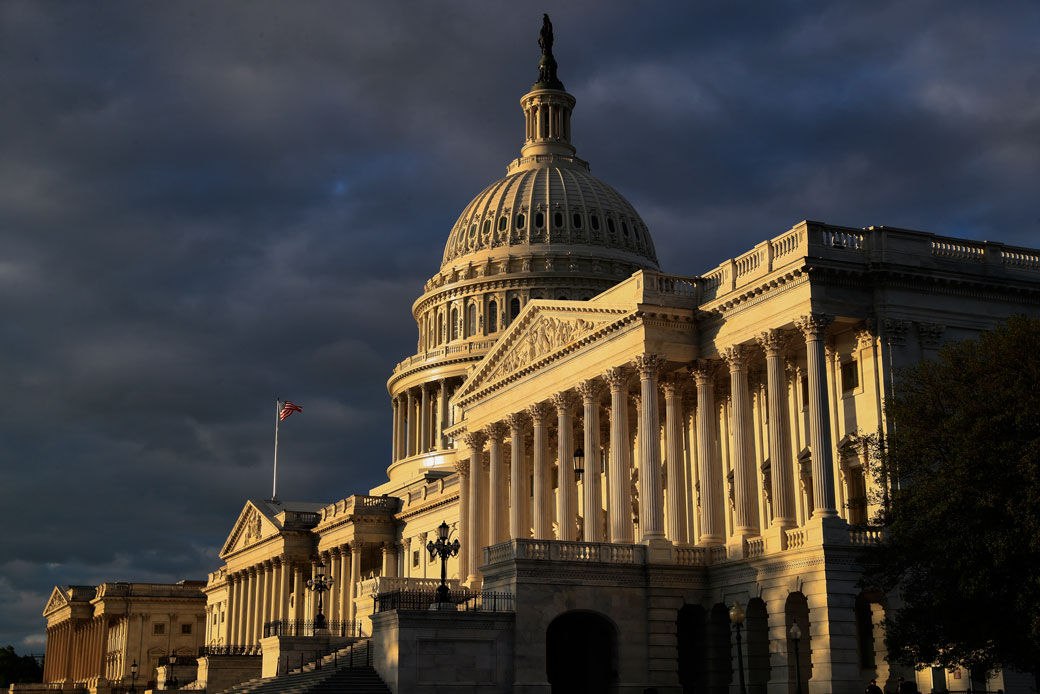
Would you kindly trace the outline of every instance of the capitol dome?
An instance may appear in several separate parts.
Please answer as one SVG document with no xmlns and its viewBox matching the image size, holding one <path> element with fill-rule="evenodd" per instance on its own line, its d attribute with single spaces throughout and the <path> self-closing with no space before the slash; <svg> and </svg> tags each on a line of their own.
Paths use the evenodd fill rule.
<svg viewBox="0 0 1040 694">
<path fill-rule="evenodd" d="M 392 463 L 388 470 L 391 480 L 405 479 L 419 470 L 450 468 L 456 452 L 443 431 L 454 419 L 450 397 L 530 301 L 589 300 L 639 271 L 659 269 L 650 232 L 631 204 L 613 188 L 590 174 L 589 163 L 577 157 L 571 138 L 571 114 L 576 102 L 557 77 L 550 41 L 539 40 L 542 48 L 538 80 L 520 102 L 525 118 L 524 144 L 518 157 L 507 166 L 506 175 L 483 189 L 464 209 L 450 231 L 438 271 L 427 282 L 411 310 L 418 326 L 417 353 L 397 364 L 387 384 L 395 411 Z"/>
<path fill-rule="evenodd" d="M 634 263 L 656 267 L 657 259 L 649 232 L 631 204 L 613 188 L 590 174 L 586 163 L 574 157 L 546 154 L 522 157 L 511 164 L 507 176 L 491 184 L 469 203 L 452 229 L 444 251 L 442 269 L 477 255 L 541 252 L 602 252 L 604 257 L 629 260 Z"/>
</svg>

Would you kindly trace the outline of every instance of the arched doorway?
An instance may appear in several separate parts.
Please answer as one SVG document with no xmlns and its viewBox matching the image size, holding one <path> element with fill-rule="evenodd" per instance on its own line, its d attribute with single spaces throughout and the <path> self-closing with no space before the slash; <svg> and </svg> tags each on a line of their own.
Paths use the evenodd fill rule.
<svg viewBox="0 0 1040 694">
<path fill-rule="evenodd" d="M 676 622 L 678 666 L 679 680 L 684 694 L 708 694 L 708 671 L 706 635 L 706 612 L 702 607 L 694 605 L 685 605 L 678 613 Z"/>
<path fill-rule="evenodd" d="M 734 653 L 731 649 L 731 622 L 729 616 L 729 608 L 721 602 L 713 606 L 707 626 L 708 690 L 712 694 L 728 694 L 734 676 L 733 667 Z"/>
<path fill-rule="evenodd" d="M 546 672 L 553 694 L 606 694 L 612 692 L 617 681 L 617 631 L 615 625 L 601 614 L 585 611 L 575 611 L 560 615 L 549 624 L 546 635 Z"/>
<path fill-rule="evenodd" d="M 766 694 L 770 675 L 768 620 L 767 608 L 763 600 L 755 598 L 749 601 L 746 610 L 745 628 L 747 667 L 747 687 L 749 694 Z"/>
<path fill-rule="evenodd" d="M 800 681 L 800 692 L 809 692 L 808 685 L 812 669 L 810 627 L 808 602 L 804 594 L 800 592 L 791 592 L 788 597 L 785 606 L 785 626 L 787 634 L 788 671 L 789 693 L 794 694 L 798 690 Z M 790 634 L 793 625 L 798 625 L 800 636 L 796 645 Z"/>
</svg>

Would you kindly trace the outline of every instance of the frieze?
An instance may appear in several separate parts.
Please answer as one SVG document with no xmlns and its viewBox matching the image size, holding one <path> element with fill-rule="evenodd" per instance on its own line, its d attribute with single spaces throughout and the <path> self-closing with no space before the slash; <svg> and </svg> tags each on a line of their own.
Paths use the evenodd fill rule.
<svg viewBox="0 0 1040 694">
<path fill-rule="evenodd" d="M 500 361 L 497 368 L 489 374 L 487 380 L 491 381 L 527 366 L 538 358 L 555 351 L 603 326 L 605 321 L 596 322 L 581 318 L 567 319 L 552 317 L 541 317 L 531 326 L 525 334 L 519 337 Z"/>
</svg>

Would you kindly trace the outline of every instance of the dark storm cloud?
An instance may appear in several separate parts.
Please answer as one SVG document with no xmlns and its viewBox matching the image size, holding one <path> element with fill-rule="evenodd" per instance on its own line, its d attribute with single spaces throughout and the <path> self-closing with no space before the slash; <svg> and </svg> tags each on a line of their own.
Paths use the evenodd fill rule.
<svg viewBox="0 0 1040 694">
<path fill-rule="evenodd" d="M 416 334 L 409 307 L 438 265 L 449 229 L 470 197 L 500 175 L 521 144 L 520 97 L 535 79 L 540 8 L 504 3 L 7 3 L 0 7 L 0 324 L 3 454 L 0 498 L 10 523 L 0 542 L 0 642 L 40 650 L 41 608 L 54 583 L 203 578 L 245 499 L 268 494 L 274 397 L 289 397 L 306 407 L 282 429 L 280 497 L 327 501 L 370 488 L 384 479 L 390 418 L 384 383 L 396 362 L 414 352 Z M 625 194 L 648 221 L 666 270 L 695 275 L 808 217 L 848 225 L 886 224 L 1040 246 L 1035 188 L 1040 166 L 1040 18 L 1034 3 L 691 3 L 680 5 L 578 2 L 552 8 L 561 78 L 577 99 L 574 142 L 595 173 Z"/>
</svg>

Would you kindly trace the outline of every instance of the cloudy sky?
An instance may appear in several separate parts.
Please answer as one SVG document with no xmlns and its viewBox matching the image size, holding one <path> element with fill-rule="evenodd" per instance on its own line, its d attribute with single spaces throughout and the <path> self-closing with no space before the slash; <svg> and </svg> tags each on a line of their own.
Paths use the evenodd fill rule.
<svg viewBox="0 0 1040 694">
<path fill-rule="evenodd" d="M 417 335 L 409 306 L 437 268 L 448 233 L 461 209 L 518 154 L 524 130 L 519 98 L 536 79 L 541 12 L 553 17 L 560 77 L 577 99 L 573 141 L 594 172 L 627 196 L 649 225 L 665 270 L 694 276 L 807 218 L 852 226 L 885 225 L 1040 247 L 1040 6 L 1037 2 L 683 3 L 368 2 L 72 3 L 5 1 L 0 8 L 0 383 L 6 402 L 0 424 L 0 643 L 26 653 L 43 651 L 42 607 L 54 584 L 94 584 L 109 580 L 164 581 L 205 577 L 246 498 L 269 495 L 274 398 L 289 398 L 306 408 L 281 429 L 280 498 L 330 502 L 380 483 L 389 458 L 390 407 L 384 384 L 395 363 L 413 352 Z"/>
</svg>

